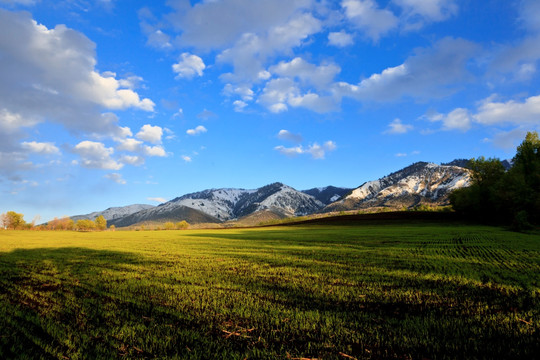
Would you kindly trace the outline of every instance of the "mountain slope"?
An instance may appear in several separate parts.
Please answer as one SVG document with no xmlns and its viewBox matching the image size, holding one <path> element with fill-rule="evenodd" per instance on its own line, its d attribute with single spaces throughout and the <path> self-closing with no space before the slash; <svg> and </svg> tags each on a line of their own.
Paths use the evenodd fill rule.
<svg viewBox="0 0 540 360">
<path fill-rule="evenodd" d="M 377 207 L 389 207 L 393 208 L 410 207 L 423 203 L 438 205 L 448 204 L 448 195 L 452 190 L 470 185 L 470 171 L 459 166 L 439 165 L 431 163 L 419 162 L 377 180 L 367 182 L 355 189 L 341 200 L 327 206 L 323 211 L 336 211 Z"/>
<path fill-rule="evenodd" d="M 111 223 L 117 226 L 127 226 L 144 221 L 172 221 L 185 220 L 192 224 L 206 222 L 216 223 L 241 218 L 262 211 L 269 211 L 284 217 L 311 214 L 323 208 L 324 204 L 313 197 L 298 191 L 281 183 L 274 183 L 254 190 L 224 188 L 220 189 L 211 189 L 184 195 L 162 204 L 154 208 L 141 211 L 117 220 Z"/>
<path fill-rule="evenodd" d="M 70 218 L 75 221 L 83 219 L 88 219 L 93 220 L 101 215 L 108 221 L 115 219 L 124 217 L 140 211 L 150 209 L 156 207 L 152 205 L 142 204 L 135 204 L 122 207 L 111 207 L 105 210 L 82 215 L 71 216 Z"/>
<path fill-rule="evenodd" d="M 343 188 L 331 186 L 327 186 L 320 188 L 314 188 L 302 191 L 302 192 L 312 196 L 323 203 L 323 204 L 327 205 L 340 199 L 352 190 L 351 188 Z"/>
<path fill-rule="evenodd" d="M 117 227 L 123 227 L 145 222 L 165 222 L 169 221 L 176 222 L 184 220 L 191 224 L 202 223 L 217 223 L 221 222 L 220 220 L 200 211 L 182 205 L 172 208 L 166 207 L 162 204 L 153 208 L 140 211 L 121 218 L 114 219 L 108 222 L 108 225 L 114 225 Z"/>
</svg>

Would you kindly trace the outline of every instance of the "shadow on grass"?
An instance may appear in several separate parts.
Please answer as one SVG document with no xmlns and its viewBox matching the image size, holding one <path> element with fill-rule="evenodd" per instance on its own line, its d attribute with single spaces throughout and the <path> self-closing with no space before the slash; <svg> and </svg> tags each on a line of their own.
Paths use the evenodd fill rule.
<svg viewBox="0 0 540 360">
<path fill-rule="evenodd" d="M 148 271 L 156 263 L 136 254 L 113 251 L 70 247 L 64 248 L 19 249 L 6 253 L 0 253 L 0 344 L 0 359 L 122 358 L 141 358 L 179 356 L 187 358 L 188 348 L 206 348 L 211 351 L 214 347 L 198 330 L 205 326 L 188 314 L 168 309 L 151 298 L 155 292 L 153 283 L 140 277 L 137 273 Z"/>
</svg>

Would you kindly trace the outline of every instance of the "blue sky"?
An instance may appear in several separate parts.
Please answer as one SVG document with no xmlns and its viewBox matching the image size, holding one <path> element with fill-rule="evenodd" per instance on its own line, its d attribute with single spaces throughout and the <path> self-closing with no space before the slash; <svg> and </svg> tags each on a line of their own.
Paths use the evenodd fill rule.
<svg viewBox="0 0 540 360">
<path fill-rule="evenodd" d="M 540 130 L 540 2 L 533 0 L 510 1 L 420 0 L 207 0 L 203 1 L 69 0 L 0 0 L 0 213 L 10 210 L 24 213 L 27 222 L 39 215 L 40 221 L 136 203 L 156 204 L 190 192 L 217 187 L 256 188 L 278 180 L 300 190 L 327 185 L 355 187 L 418 161 L 447 162 L 457 158 L 486 157 L 510 158 L 527 131 Z"/>
</svg>

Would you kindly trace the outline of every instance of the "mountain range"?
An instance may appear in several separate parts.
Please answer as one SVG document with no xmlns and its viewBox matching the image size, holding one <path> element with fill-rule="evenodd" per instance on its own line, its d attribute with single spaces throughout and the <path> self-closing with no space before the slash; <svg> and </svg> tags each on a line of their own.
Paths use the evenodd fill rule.
<svg viewBox="0 0 540 360">
<path fill-rule="evenodd" d="M 448 194 L 455 189 L 470 186 L 470 171 L 463 166 L 464 162 L 459 160 L 443 165 L 424 162 L 419 162 L 379 179 L 366 182 L 355 189 L 330 186 L 299 191 L 287 185 L 277 182 L 252 190 L 230 188 L 210 189 L 184 195 L 156 206 L 146 205 L 132 205 L 125 207 L 117 207 L 85 215 L 72 216 L 73 220 L 86 218 L 93 219 L 102 214 L 110 225 L 121 227 L 147 222 L 186 221 L 191 224 L 204 223 L 220 223 L 232 221 L 245 221 L 255 223 L 265 220 L 306 215 L 317 213 L 363 209 L 389 208 L 394 209 L 409 208 L 421 204 L 427 204 L 436 206 L 448 204 Z"/>
</svg>

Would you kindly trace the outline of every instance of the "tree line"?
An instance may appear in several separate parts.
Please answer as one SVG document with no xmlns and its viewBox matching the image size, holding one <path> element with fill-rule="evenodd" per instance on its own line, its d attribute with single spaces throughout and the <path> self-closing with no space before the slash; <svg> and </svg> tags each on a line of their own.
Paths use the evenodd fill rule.
<svg viewBox="0 0 540 360">
<path fill-rule="evenodd" d="M 486 222 L 511 225 L 513 229 L 520 231 L 529 229 L 540 224 L 540 140 L 537 132 L 528 132 L 524 140 L 517 148 L 516 154 L 513 158 L 511 168 L 506 170 L 500 159 L 480 157 L 469 161 L 468 167 L 472 170 L 471 181 L 471 186 L 459 189 L 450 194 L 450 202 L 454 210 L 469 218 Z"/>
<path fill-rule="evenodd" d="M 35 225 L 35 221 L 28 223 L 24 220 L 24 215 L 13 211 L 9 211 L 0 215 L 0 229 L 21 230 L 61 230 L 84 231 L 102 231 L 107 229 L 107 220 L 101 215 L 92 220 L 88 219 L 82 219 L 75 221 L 68 217 L 56 218 L 44 224 Z M 175 223 L 169 222 L 164 223 L 162 227 L 156 228 L 160 230 L 185 230 L 191 226 L 187 221 L 183 220 Z M 108 229 L 115 231 L 115 225 L 110 225 Z"/>
<path fill-rule="evenodd" d="M 20 230 L 64 230 L 87 231 L 102 231 L 107 229 L 107 220 L 101 215 L 94 220 L 84 219 L 77 220 L 76 222 L 68 217 L 60 218 L 56 218 L 44 224 L 37 225 L 33 222 L 28 224 L 24 219 L 24 215 L 13 211 L 9 211 L 0 215 L 0 225 L 3 229 Z M 114 225 L 111 225 L 110 229 L 114 231 Z"/>
</svg>

